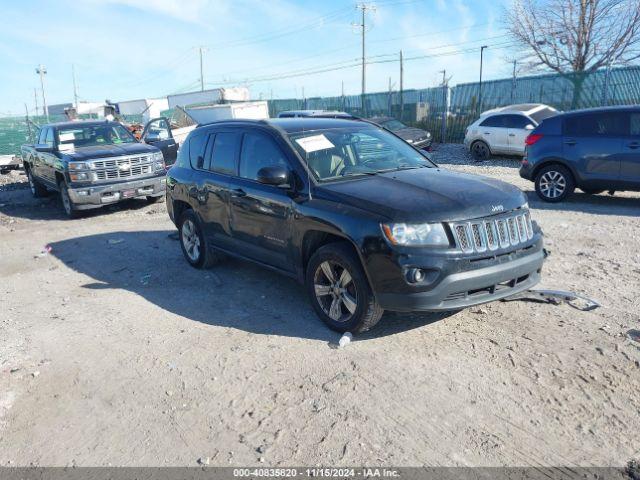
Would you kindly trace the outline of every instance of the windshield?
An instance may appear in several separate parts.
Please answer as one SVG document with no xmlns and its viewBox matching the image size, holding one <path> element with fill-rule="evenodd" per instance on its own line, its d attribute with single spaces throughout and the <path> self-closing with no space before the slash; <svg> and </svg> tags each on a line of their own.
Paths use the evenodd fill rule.
<svg viewBox="0 0 640 480">
<path fill-rule="evenodd" d="M 431 161 L 400 139 L 379 128 L 366 127 L 358 127 L 327 129 L 319 129 L 311 131 L 291 133 L 289 136 L 298 153 L 303 157 L 318 180 L 325 181 L 350 176 L 370 175 L 388 171 L 430 167 L 435 166 Z"/>
<path fill-rule="evenodd" d="M 392 131 L 396 131 L 401 129 L 406 128 L 406 126 L 398 120 L 393 119 L 382 123 L 384 127 Z"/>
<path fill-rule="evenodd" d="M 132 143 L 136 142 L 135 138 L 130 134 L 128 130 L 119 124 L 105 124 L 68 127 L 57 130 L 58 140 L 58 149 L 65 150 L 86 147 Z"/>
</svg>

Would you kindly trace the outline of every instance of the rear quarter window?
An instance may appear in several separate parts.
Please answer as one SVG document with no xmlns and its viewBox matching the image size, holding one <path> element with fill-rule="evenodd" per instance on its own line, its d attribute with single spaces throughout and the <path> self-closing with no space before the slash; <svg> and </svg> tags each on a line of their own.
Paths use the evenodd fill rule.
<svg viewBox="0 0 640 480">
<path fill-rule="evenodd" d="M 584 137 L 585 136 L 621 136 L 626 135 L 629 130 L 628 125 L 628 116 L 623 112 L 605 112 L 607 111 L 566 116 L 564 123 L 564 134 L 570 136 Z"/>
<path fill-rule="evenodd" d="M 202 169 L 204 161 L 207 142 L 209 136 L 208 133 L 203 132 L 190 136 L 186 146 L 192 168 L 197 169 Z"/>
</svg>

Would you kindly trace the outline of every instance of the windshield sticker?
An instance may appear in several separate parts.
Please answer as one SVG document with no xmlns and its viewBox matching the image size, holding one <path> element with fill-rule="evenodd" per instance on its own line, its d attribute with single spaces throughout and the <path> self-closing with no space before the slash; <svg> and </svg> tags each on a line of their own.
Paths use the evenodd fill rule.
<svg viewBox="0 0 640 480">
<path fill-rule="evenodd" d="M 318 135 L 315 135 L 294 140 L 308 153 L 311 153 L 316 151 L 334 148 L 334 144 L 333 144 L 322 134 Z"/>
<path fill-rule="evenodd" d="M 75 138 L 75 136 L 73 132 L 70 132 L 66 133 L 60 133 L 59 136 L 59 140 L 60 142 L 64 142 L 73 141 Z"/>
<path fill-rule="evenodd" d="M 66 143 L 64 144 L 60 144 L 59 147 L 58 147 L 61 152 L 71 152 L 75 151 L 75 147 L 73 143 Z"/>
</svg>

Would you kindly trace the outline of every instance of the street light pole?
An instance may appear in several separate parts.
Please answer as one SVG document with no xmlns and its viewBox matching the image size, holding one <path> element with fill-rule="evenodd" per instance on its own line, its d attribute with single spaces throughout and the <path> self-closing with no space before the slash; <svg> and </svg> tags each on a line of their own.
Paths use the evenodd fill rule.
<svg viewBox="0 0 640 480">
<path fill-rule="evenodd" d="M 47 107 L 45 91 L 44 82 L 44 76 L 47 72 L 46 67 L 41 64 L 36 68 L 36 72 L 40 77 L 41 87 L 43 102 L 43 113 L 49 123 L 49 116 Z"/>
<path fill-rule="evenodd" d="M 483 50 L 489 47 L 485 45 L 481 46 L 480 59 L 480 65 L 479 86 L 478 105 L 479 113 L 483 112 L 482 111 L 482 83 L 483 61 Z"/>
</svg>

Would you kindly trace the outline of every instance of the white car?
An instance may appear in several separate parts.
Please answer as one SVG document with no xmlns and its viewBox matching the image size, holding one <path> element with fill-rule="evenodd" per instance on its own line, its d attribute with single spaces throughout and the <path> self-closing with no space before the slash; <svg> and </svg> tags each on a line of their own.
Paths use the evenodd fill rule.
<svg viewBox="0 0 640 480">
<path fill-rule="evenodd" d="M 525 139 L 534 128 L 545 119 L 558 114 L 557 110 L 552 107 L 542 104 L 518 104 L 497 108 L 483 112 L 478 119 L 466 129 L 464 144 L 477 160 L 485 160 L 493 154 L 518 155 L 525 155 Z"/>
</svg>

